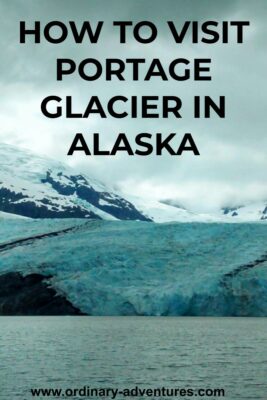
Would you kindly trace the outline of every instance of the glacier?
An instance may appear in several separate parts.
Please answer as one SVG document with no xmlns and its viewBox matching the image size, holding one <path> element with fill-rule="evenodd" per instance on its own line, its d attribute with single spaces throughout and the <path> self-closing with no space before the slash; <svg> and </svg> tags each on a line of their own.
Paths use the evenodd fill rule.
<svg viewBox="0 0 267 400">
<path fill-rule="evenodd" d="M 106 315 L 231 316 L 267 316 L 267 251 L 266 247 L 267 227 L 265 222 L 237 224 L 225 223 L 172 223 L 154 224 L 138 221 L 115 221 L 72 219 L 45 219 L 39 220 L 2 218 L 0 225 L 0 274 L 17 271 L 25 275 L 36 273 L 46 276 L 50 284 L 59 294 L 63 294 L 69 301 L 83 313 L 90 315 Z"/>
</svg>

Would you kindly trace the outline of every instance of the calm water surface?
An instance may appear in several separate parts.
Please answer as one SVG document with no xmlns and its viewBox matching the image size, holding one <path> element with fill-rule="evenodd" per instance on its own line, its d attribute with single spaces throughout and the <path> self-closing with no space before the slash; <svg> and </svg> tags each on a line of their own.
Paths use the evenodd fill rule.
<svg viewBox="0 0 267 400">
<path fill-rule="evenodd" d="M 179 318 L 133 317 L 0 317 L 0 399 L 10 400 L 17 399 L 32 399 L 30 388 L 43 387 L 76 388 L 85 386 L 131 388 L 137 385 L 141 387 L 157 388 L 163 386 L 171 388 L 183 387 L 202 388 L 224 388 L 226 393 L 225 399 L 267 399 L 267 318 Z M 202 397 L 202 399 L 212 399 L 215 397 Z M 178 397 L 183 400 L 191 397 Z"/>
</svg>

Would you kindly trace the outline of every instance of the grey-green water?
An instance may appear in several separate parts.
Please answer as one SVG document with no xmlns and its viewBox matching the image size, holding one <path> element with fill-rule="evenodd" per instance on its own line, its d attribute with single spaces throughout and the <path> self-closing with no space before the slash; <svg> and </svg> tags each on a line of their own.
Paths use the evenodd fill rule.
<svg viewBox="0 0 267 400">
<path fill-rule="evenodd" d="M 159 388 L 163 386 L 167 388 L 224 388 L 226 394 L 224 398 L 229 400 L 238 399 L 267 399 L 267 318 L 225 318 L 101 317 L 0 317 L 0 399 L 6 400 L 21 399 L 33 399 L 29 388 L 78 388 L 86 386 L 108 388 L 106 387 L 132 388 L 137 385 L 141 388 Z M 83 398 L 73 395 L 72 399 Z M 201 399 L 215 399 L 207 396 Z M 185 400 L 191 397 L 177 397 Z M 124 398 L 118 394 L 117 399 Z M 40 397 L 38 399 L 55 397 Z"/>
</svg>

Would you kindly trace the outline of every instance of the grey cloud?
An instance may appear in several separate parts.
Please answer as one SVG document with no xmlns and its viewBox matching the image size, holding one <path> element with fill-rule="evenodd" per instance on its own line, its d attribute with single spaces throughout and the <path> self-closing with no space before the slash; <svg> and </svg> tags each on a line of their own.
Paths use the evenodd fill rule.
<svg viewBox="0 0 267 400">
<path fill-rule="evenodd" d="M 152 194 L 158 197 L 175 197 L 194 207 L 198 207 L 200 202 L 218 205 L 227 202 L 240 202 L 251 199 L 267 197 L 267 186 L 265 190 L 266 152 L 267 141 L 266 130 L 266 71 L 267 63 L 265 38 L 267 33 L 266 21 L 267 13 L 267 3 L 263 0 L 252 2 L 248 0 L 222 1 L 138 0 L 89 1 L 55 0 L 14 0 L 10 2 L 0 0 L 0 43 L 2 57 L 0 67 L 1 106 L 2 110 L 0 140 L 17 143 L 71 163 L 81 170 L 113 183 L 132 193 L 148 195 Z M 190 81 L 182 83 L 154 81 L 148 82 L 106 82 L 102 79 L 93 83 L 84 82 L 76 76 L 68 77 L 63 83 L 55 81 L 55 61 L 57 57 L 69 57 L 79 60 L 88 57 L 103 59 L 107 57 L 145 57 L 148 61 L 155 57 L 160 57 L 164 64 L 175 57 L 211 57 L 213 82 L 198 82 Z M 39 111 L 40 99 L 51 93 L 62 95 L 72 94 L 78 110 L 84 107 L 89 96 L 96 93 L 105 101 L 114 94 L 139 95 L 152 94 L 156 95 L 173 94 L 181 97 L 184 101 L 183 116 L 182 120 L 130 120 L 99 119 L 87 120 L 46 120 Z M 127 156 L 119 156 L 115 158 L 87 158 L 79 155 L 70 160 L 65 154 L 76 130 L 84 132 L 86 138 L 94 131 L 100 131 L 104 146 L 110 145 L 118 132 L 125 131 L 131 140 L 138 133 L 143 131 L 167 133 L 174 130 L 180 135 L 191 131 L 201 151 L 200 158 L 189 155 L 178 158 L 167 155 L 160 157 L 131 158 Z M 60 46 L 43 43 L 37 46 L 28 44 L 23 46 L 18 43 L 18 25 L 20 20 L 48 22 L 55 19 L 63 21 L 104 20 L 103 40 L 96 47 L 85 44 L 77 46 L 70 39 Z M 186 20 L 225 20 L 250 19 L 251 25 L 244 45 L 191 45 L 189 41 L 179 46 L 170 41 L 165 22 L 170 19 L 181 23 Z M 128 47 L 118 45 L 117 36 L 112 28 L 112 20 L 153 20 L 159 28 L 159 36 L 156 42 L 148 46 L 138 45 L 131 41 Z M 215 116 L 209 120 L 193 120 L 191 102 L 195 94 L 215 96 L 226 95 L 226 120 L 221 120 Z"/>
</svg>

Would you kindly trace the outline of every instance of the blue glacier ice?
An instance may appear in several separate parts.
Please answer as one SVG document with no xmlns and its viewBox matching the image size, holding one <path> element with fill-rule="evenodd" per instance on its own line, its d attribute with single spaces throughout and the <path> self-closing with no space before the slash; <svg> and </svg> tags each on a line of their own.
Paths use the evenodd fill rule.
<svg viewBox="0 0 267 400">
<path fill-rule="evenodd" d="M 175 223 L 155 224 L 147 222 L 129 221 L 90 221 L 70 220 L 2 220 L 0 227 L 0 273 L 11 271 L 19 271 L 25 274 L 36 272 L 52 277 L 51 284 L 59 293 L 63 293 L 77 308 L 90 315 L 166 315 L 267 316 L 267 227 L 266 222 L 237 224 L 213 223 Z M 59 232 L 57 236 L 50 235 L 51 232 Z"/>
</svg>

